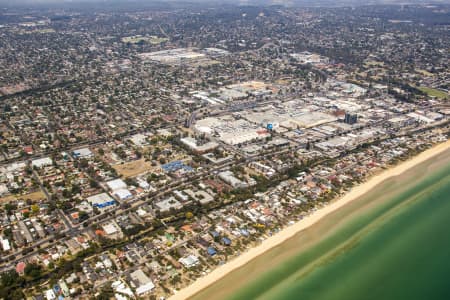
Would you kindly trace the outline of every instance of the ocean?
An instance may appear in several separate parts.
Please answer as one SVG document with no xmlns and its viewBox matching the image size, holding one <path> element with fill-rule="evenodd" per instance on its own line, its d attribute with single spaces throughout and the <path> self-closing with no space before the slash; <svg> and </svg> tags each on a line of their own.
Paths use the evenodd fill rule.
<svg viewBox="0 0 450 300">
<path fill-rule="evenodd" d="M 265 299 L 287 300 L 296 299 L 332 300 L 373 299 L 418 299 L 450 299 L 450 150 L 417 166 L 398 177 L 389 179 L 364 196 L 327 217 L 322 221 L 257 258 L 196 295 L 192 299 L 229 299 L 234 300 Z"/>
</svg>

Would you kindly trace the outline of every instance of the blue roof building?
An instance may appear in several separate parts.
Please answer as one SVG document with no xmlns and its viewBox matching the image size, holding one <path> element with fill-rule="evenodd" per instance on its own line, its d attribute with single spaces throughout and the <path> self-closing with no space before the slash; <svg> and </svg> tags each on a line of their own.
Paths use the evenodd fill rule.
<svg viewBox="0 0 450 300">
<path fill-rule="evenodd" d="M 55 284 L 53 287 L 53 289 L 55 293 L 55 294 L 59 295 L 61 293 L 61 289 L 60 289 L 59 285 Z"/>
<path fill-rule="evenodd" d="M 210 256 L 214 256 L 217 252 L 213 247 L 209 247 L 208 246 L 207 251 Z"/>
<path fill-rule="evenodd" d="M 222 240 L 223 244 L 227 246 L 231 245 L 231 240 L 229 238 L 225 237 L 223 237 Z"/>
<path fill-rule="evenodd" d="M 217 231 L 213 230 L 212 229 L 209 233 L 211 234 L 213 238 L 219 237 L 219 233 Z"/>
<path fill-rule="evenodd" d="M 193 171 L 193 168 L 184 164 L 182 161 L 175 161 L 162 165 L 161 167 L 164 171 L 168 173 L 177 171 L 181 169 L 183 169 L 186 171 Z"/>
<path fill-rule="evenodd" d="M 249 235 L 249 233 L 246 229 L 242 228 L 243 229 L 240 229 L 241 234 L 246 237 L 250 236 Z"/>
</svg>

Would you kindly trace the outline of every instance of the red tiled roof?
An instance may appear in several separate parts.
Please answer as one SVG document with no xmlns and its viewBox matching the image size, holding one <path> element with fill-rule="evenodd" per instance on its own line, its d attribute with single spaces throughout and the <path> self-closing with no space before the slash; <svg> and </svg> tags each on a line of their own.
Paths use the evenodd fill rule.
<svg viewBox="0 0 450 300">
<path fill-rule="evenodd" d="M 33 152 L 33 148 L 30 146 L 26 146 L 23 148 L 24 152 L 26 152 L 28 154 L 32 154 Z"/>
<path fill-rule="evenodd" d="M 190 225 L 187 224 L 183 226 L 180 228 L 184 231 L 192 232 L 192 229 Z"/>
<path fill-rule="evenodd" d="M 20 274 L 23 274 L 26 266 L 27 265 L 23 262 L 19 262 L 16 267 L 16 272 Z"/>
<path fill-rule="evenodd" d="M 99 229 L 95 231 L 95 234 L 99 236 L 104 236 L 105 235 L 105 231 Z"/>
</svg>

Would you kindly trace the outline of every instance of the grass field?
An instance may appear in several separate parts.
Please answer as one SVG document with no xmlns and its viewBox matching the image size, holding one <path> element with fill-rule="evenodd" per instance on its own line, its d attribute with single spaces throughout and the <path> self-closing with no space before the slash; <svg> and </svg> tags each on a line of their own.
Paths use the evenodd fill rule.
<svg viewBox="0 0 450 300">
<path fill-rule="evenodd" d="M 437 98 L 444 99 L 449 99 L 450 97 L 448 94 L 443 91 L 438 90 L 436 89 L 425 87 L 418 87 L 418 89 L 430 96 L 433 96 Z"/>
<path fill-rule="evenodd" d="M 114 165 L 113 168 L 121 175 L 127 178 L 130 177 L 137 176 L 137 175 L 145 173 L 153 169 L 150 162 L 146 162 L 145 159 L 141 159 L 139 160 L 138 160 L 122 164 Z"/>
<path fill-rule="evenodd" d="M 147 42 L 151 44 L 155 45 L 159 44 L 168 40 L 167 38 L 162 38 L 154 36 L 132 36 L 130 37 L 126 37 L 122 38 L 122 42 L 127 43 L 135 44 L 141 42 Z"/>
<path fill-rule="evenodd" d="M 45 200 L 46 198 L 43 192 L 42 191 L 38 191 L 36 192 L 31 193 L 24 195 L 9 195 L 5 197 L 1 197 L 0 199 L 0 203 L 5 203 L 17 200 L 30 200 L 34 202 L 42 200 Z"/>
<path fill-rule="evenodd" d="M 422 75 L 430 77 L 434 77 L 434 74 L 431 73 L 425 70 L 421 69 L 416 69 L 415 71 L 422 74 Z"/>
<path fill-rule="evenodd" d="M 373 66 L 383 67 L 384 65 L 384 63 L 379 61 L 367 61 L 364 63 L 366 67 L 375 67 Z"/>
</svg>

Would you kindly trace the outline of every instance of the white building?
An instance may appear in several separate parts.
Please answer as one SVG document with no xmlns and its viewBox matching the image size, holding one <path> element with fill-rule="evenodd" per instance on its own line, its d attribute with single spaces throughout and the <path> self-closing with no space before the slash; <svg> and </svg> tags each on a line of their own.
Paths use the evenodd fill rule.
<svg viewBox="0 0 450 300">
<path fill-rule="evenodd" d="M 111 191 L 115 191 L 121 189 L 125 189 L 127 188 L 127 184 L 121 179 L 116 179 L 106 182 L 106 184 Z"/>
<path fill-rule="evenodd" d="M 193 255 L 188 255 L 190 256 L 184 257 L 179 259 L 179 262 L 182 264 L 187 268 L 193 267 L 199 263 L 199 260 L 197 256 Z"/>
<path fill-rule="evenodd" d="M 110 209 L 114 207 L 116 203 L 107 193 L 102 193 L 87 198 L 86 200 L 93 206 L 91 207 L 95 207 L 101 210 L 105 210 Z"/>
<path fill-rule="evenodd" d="M 52 289 L 48 289 L 45 293 L 46 297 L 47 300 L 55 300 L 56 298 L 56 296 L 53 290 Z"/>
<path fill-rule="evenodd" d="M 6 185 L 4 184 L 0 184 L 0 196 L 1 196 L 9 192 L 9 191 Z"/>
<path fill-rule="evenodd" d="M 8 239 L 4 238 L 6 239 L 2 239 L 1 242 L 2 247 L 4 251 L 8 251 L 11 250 L 10 244 Z"/>
<path fill-rule="evenodd" d="M 150 190 L 151 188 L 150 184 L 145 180 L 141 178 L 139 178 L 138 177 L 137 182 L 139 186 L 140 187 L 145 190 Z"/>
<path fill-rule="evenodd" d="M 101 226 L 105 233 L 107 237 L 117 239 L 117 238 L 121 238 L 123 235 L 121 230 L 119 226 L 114 221 L 110 221 L 101 225 Z"/>
<path fill-rule="evenodd" d="M 72 153 L 73 157 L 78 159 L 83 158 L 89 158 L 93 156 L 93 153 L 87 148 L 83 148 L 75 150 Z"/>
<path fill-rule="evenodd" d="M 218 175 L 220 179 L 229 184 L 234 188 L 245 188 L 249 186 L 249 184 L 235 177 L 232 171 L 224 171 L 218 174 Z"/>
<path fill-rule="evenodd" d="M 137 146 L 143 146 L 148 144 L 147 140 L 147 136 L 143 134 L 139 133 L 140 134 L 136 134 L 130 137 L 130 140 Z"/>
<path fill-rule="evenodd" d="M 53 162 L 51 158 L 47 157 L 44 158 L 36 159 L 32 161 L 32 167 L 41 168 L 45 166 L 53 165 L 52 164 Z"/>
<path fill-rule="evenodd" d="M 149 292 L 155 287 L 153 283 L 149 277 L 140 269 L 139 269 L 131 273 L 130 274 L 130 283 L 133 288 L 135 288 L 136 295 L 140 297 L 141 296 L 148 293 Z"/>
<path fill-rule="evenodd" d="M 112 283 L 111 286 L 116 293 L 115 296 L 118 300 L 119 299 L 121 298 L 116 296 L 119 295 L 125 299 L 133 298 L 134 296 L 133 292 L 132 291 L 129 287 L 125 285 L 125 283 L 119 280 Z"/>
<path fill-rule="evenodd" d="M 166 212 L 170 210 L 170 208 L 172 208 L 176 210 L 179 209 L 181 209 L 183 206 L 179 201 L 174 198 L 176 197 L 170 197 L 168 198 L 163 200 L 155 203 L 155 207 L 161 211 L 162 212 Z"/>
<path fill-rule="evenodd" d="M 200 143 L 195 139 L 190 137 L 186 137 L 179 140 L 191 150 L 196 152 L 201 153 L 207 152 L 213 150 L 219 146 L 219 144 L 215 142 L 211 141 L 202 144 Z"/>
<path fill-rule="evenodd" d="M 120 200 L 123 201 L 127 200 L 133 197 L 132 193 L 127 189 L 117 189 L 119 190 L 115 190 L 113 194 L 115 196 Z"/>
</svg>

